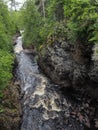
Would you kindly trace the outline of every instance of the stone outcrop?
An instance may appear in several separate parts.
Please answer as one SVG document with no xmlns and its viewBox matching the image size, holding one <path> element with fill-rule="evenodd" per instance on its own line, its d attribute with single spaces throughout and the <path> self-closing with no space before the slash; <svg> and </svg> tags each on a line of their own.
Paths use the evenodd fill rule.
<svg viewBox="0 0 98 130">
<path fill-rule="evenodd" d="M 0 130 L 19 130 L 20 124 L 21 106 L 19 100 L 19 93 L 18 88 L 19 90 L 18 83 L 17 85 L 13 84 L 12 85 L 8 85 L 10 86 L 8 87 L 4 90 L 3 97 L 3 98 L 0 104 L 0 110 L 1 108 L 0 115 Z"/>
<path fill-rule="evenodd" d="M 38 63 L 43 72 L 47 74 L 47 76 L 51 78 L 53 82 L 54 82 L 61 85 L 63 87 L 71 87 L 77 89 L 75 90 L 79 89 L 87 92 L 91 94 L 95 97 L 98 97 L 97 95 L 98 91 L 98 62 L 92 59 L 92 55 L 93 51 L 92 52 L 93 45 L 91 44 L 84 44 L 77 42 L 76 44 L 68 43 L 60 39 L 61 40 L 53 40 L 55 41 L 51 44 L 47 43 L 49 44 L 43 46 L 39 54 Z"/>
</svg>

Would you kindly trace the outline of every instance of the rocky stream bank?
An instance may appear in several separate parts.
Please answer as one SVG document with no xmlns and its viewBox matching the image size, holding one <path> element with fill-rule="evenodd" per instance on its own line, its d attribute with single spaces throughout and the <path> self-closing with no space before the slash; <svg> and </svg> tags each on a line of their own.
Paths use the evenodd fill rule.
<svg viewBox="0 0 98 130">
<path fill-rule="evenodd" d="M 85 130 L 97 130 L 98 128 L 98 57 L 97 59 L 98 54 L 96 52 L 97 48 L 96 44 L 95 46 L 91 44 L 84 44 L 77 42 L 79 43 L 74 44 L 66 42 L 60 39 L 56 40 L 54 40 L 54 42 L 52 38 L 52 44 L 47 41 L 47 43 L 43 45 L 39 54 L 38 62 L 39 66 L 41 69 L 52 81 L 60 86 L 59 91 L 61 91 L 65 97 L 66 98 L 68 98 L 71 103 L 70 116 L 71 117 L 77 120 L 86 126 L 88 127 L 84 128 L 82 129 Z M 78 130 L 78 127 L 73 127 L 72 130 Z"/>
<path fill-rule="evenodd" d="M 22 47 L 22 37 L 17 38 L 14 50 L 16 55 L 17 63 L 16 71 L 14 82 L 11 86 L 6 89 L 2 102 L 2 105 L 5 106 L 4 112 L 0 112 L 0 130 L 98 130 L 98 94 L 97 96 L 98 89 L 98 61 L 96 57 L 96 53 L 93 53 L 93 45 L 86 45 L 78 44 L 74 45 L 61 40 L 56 41 L 52 44 L 47 44 L 42 48 L 38 57 L 38 64 L 35 57 L 28 51 L 24 51 Z"/>
<path fill-rule="evenodd" d="M 21 111 L 21 106 L 19 96 L 20 98 L 19 90 L 20 90 L 18 82 L 14 82 L 16 83 L 10 83 L 10 85 L 5 89 L 4 89 L 2 101 L 1 99 L 0 104 L 0 109 L 1 107 L 0 116 L 0 130 L 18 130 L 20 129 L 21 115 L 22 114 Z"/>
</svg>

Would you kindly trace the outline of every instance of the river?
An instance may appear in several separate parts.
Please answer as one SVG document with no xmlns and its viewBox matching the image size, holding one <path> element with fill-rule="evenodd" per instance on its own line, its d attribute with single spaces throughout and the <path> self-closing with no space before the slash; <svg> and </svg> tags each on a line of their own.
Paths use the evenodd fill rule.
<svg viewBox="0 0 98 130">
<path fill-rule="evenodd" d="M 21 98 L 22 114 L 21 125 L 20 130 L 88 130 L 88 129 L 84 127 L 82 120 L 82 118 L 83 118 L 81 114 L 80 115 L 78 118 L 75 118 L 75 116 L 78 116 L 73 113 L 71 112 L 76 110 L 72 110 L 73 105 L 62 93 L 59 88 L 61 87 L 56 84 L 53 84 L 39 69 L 36 59 L 36 57 L 30 54 L 28 54 L 23 50 L 22 45 L 22 38 L 21 36 L 16 39 L 16 44 L 14 47 L 14 51 L 16 55 L 17 63 L 18 61 L 17 74 L 19 81 L 20 79 L 21 86 L 20 84 L 21 92 Z M 75 105 L 74 109 L 77 109 L 77 106 Z M 88 127 L 89 127 L 89 122 L 87 123 Z"/>
</svg>

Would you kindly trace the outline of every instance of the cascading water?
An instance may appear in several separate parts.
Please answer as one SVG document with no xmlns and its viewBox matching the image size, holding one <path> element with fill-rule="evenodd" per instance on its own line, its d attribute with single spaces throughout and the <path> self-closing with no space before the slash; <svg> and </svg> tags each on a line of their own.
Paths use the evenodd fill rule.
<svg viewBox="0 0 98 130">
<path fill-rule="evenodd" d="M 57 88 L 57 85 L 50 83 L 50 80 L 48 79 L 39 71 L 37 63 L 34 56 L 31 57 L 30 55 L 25 53 L 22 47 L 22 37 L 18 37 L 16 40 L 16 44 L 14 48 L 14 49 L 16 56 L 18 62 L 17 75 L 20 81 L 21 85 L 20 84 L 21 90 L 21 98 L 22 110 L 23 114 L 21 122 L 21 130 L 84 130 L 82 123 L 78 123 L 80 122 L 73 118 L 70 118 L 70 115 L 71 103 L 68 102 L 64 96 L 59 90 L 59 85 Z"/>
<path fill-rule="evenodd" d="M 22 36 L 20 36 L 16 39 L 15 43 L 16 41 L 16 44 L 14 48 L 14 52 L 17 54 L 21 52 L 23 50 L 22 43 Z"/>
</svg>

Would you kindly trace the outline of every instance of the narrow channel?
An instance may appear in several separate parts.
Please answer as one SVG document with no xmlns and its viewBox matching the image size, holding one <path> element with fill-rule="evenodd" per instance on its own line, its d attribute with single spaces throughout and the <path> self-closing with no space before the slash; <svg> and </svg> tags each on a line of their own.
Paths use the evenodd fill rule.
<svg viewBox="0 0 98 130">
<path fill-rule="evenodd" d="M 35 56 L 28 54 L 23 50 L 22 45 L 22 38 L 21 36 L 16 39 L 16 44 L 14 48 L 14 50 L 18 64 L 17 73 L 18 79 L 20 80 L 21 94 L 21 99 L 22 113 L 21 126 L 20 130 L 84 130 L 84 128 L 83 124 L 74 118 L 71 118 L 70 115 L 70 110 L 72 106 L 72 105 L 64 96 L 59 90 L 59 85 L 57 88 L 57 85 L 52 83 L 51 82 L 44 74 L 40 72 L 37 63 Z"/>
</svg>

